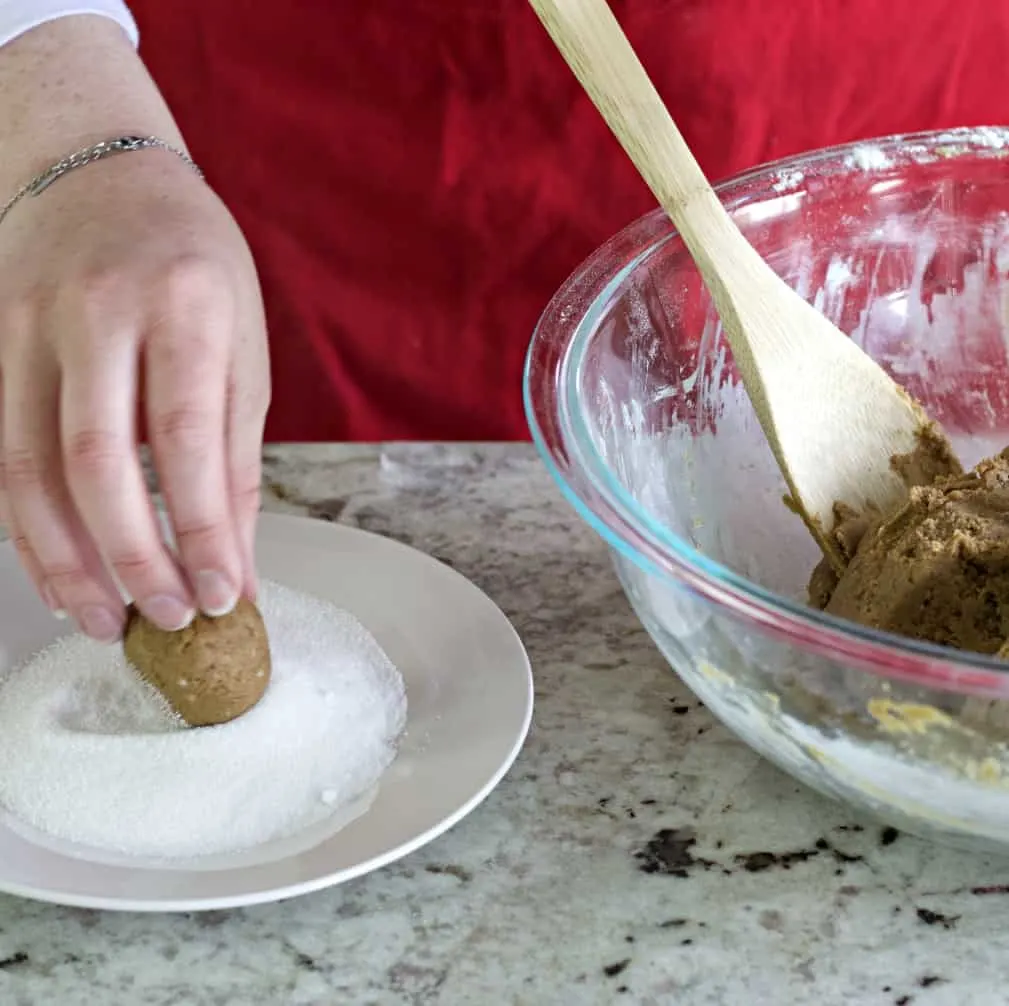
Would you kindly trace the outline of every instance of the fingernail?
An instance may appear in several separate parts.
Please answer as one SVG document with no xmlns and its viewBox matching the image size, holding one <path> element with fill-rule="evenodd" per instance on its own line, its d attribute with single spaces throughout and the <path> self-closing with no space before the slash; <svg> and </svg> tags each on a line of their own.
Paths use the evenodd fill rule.
<svg viewBox="0 0 1009 1006">
<path fill-rule="evenodd" d="M 217 571 L 205 570 L 196 574 L 196 589 L 197 597 L 201 610 L 206 614 L 212 617 L 219 617 L 232 611 L 238 600 L 238 592 L 226 577 Z"/>
<path fill-rule="evenodd" d="M 62 620 L 67 618 L 67 611 L 62 607 L 53 587 L 47 583 L 43 585 L 41 592 L 43 600 L 55 618 Z"/>
<path fill-rule="evenodd" d="M 83 631 L 92 638 L 100 642 L 110 643 L 119 639 L 122 627 L 122 620 L 117 618 L 110 612 L 104 608 L 96 606 L 86 606 L 79 611 L 78 621 Z"/>
<path fill-rule="evenodd" d="M 177 598 L 169 595 L 156 595 L 137 603 L 138 607 L 149 620 L 163 630 L 171 632 L 180 630 L 190 624 L 196 614 L 193 608 Z"/>
</svg>

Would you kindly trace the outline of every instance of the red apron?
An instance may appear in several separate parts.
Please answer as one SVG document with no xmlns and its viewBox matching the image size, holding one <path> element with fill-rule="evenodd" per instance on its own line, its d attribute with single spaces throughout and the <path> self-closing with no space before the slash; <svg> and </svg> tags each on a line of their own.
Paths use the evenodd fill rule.
<svg viewBox="0 0 1009 1006">
<path fill-rule="evenodd" d="M 654 203 L 522 0 L 130 0 L 142 31 L 142 52 L 175 112 L 197 159 L 244 229 L 258 262 L 268 310 L 275 391 L 267 433 L 270 440 L 501 439 L 526 437 L 520 391 L 523 356 L 536 319 L 559 282 L 599 243 Z M 613 6 L 706 171 L 716 179 L 757 163 L 822 145 L 902 131 L 1009 121 L 1009 5 L 978 0 L 615 0 Z"/>
</svg>

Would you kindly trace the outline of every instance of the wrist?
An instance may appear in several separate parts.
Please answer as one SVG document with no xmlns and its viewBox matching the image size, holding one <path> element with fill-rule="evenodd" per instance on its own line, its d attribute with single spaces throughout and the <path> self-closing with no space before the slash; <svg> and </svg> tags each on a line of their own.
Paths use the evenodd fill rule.
<svg viewBox="0 0 1009 1006">
<path fill-rule="evenodd" d="M 126 34 L 118 24 L 102 16 L 82 15 L 66 17 L 40 25 L 0 49 L 0 201 L 32 177 L 74 151 L 120 134 L 154 135 L 184 150 L 184 142 L 169 110 Z"/>
</svg>

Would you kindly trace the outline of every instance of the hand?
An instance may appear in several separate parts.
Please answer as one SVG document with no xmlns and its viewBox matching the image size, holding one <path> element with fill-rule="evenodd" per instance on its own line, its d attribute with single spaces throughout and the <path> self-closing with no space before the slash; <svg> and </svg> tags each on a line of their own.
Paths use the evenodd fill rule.
<svg viewBox="0 0 1009 1006">
<path fill-rule="evenodd" d="M 0 225 L 0 469 L 0 513 L 39 592 L 53 610 L 67 610 L 92 637 L 111 642 L 121 633 L 125 611 L 115 576 L 149 619 L 169 630 L 188 623 L 197 608 L 214 615 L 228 611 L 242 593 L 254 595 L 253 538 L 259 499 L 261 441 L 270 388 L 265 326 L 254 263 L 238 227 L 208 186 L 171 152 L 148 150 L 120 155 L 73 170 L 36 198 L 23 199 Z M 138 453 L 135 419 L 142 404 L 159 484 L 177 542 L 177 556 L 164 546 Z"/>
</svg>

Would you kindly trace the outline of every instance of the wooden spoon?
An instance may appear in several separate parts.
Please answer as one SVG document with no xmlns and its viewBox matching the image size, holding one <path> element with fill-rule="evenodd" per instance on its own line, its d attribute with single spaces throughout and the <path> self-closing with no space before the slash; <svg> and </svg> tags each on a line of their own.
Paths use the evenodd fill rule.
<svg viewBox="0 0 1009 1006">
<path fill-rule="evenodd" d="M 837 500 L 860 512 L 871 504 L 885 510 L 896 507 L 906 496 L 906 485 L 891 468 L 891 457 L 913 452 L 927 418 L 922 409 L 873 360 L 777 276 L 738 230 L 706 179 L 605 0 L 529 0 L 563 56 L 681 235 L 714 301 L 745 386 L 802 519 L 836 569 L 844 569 L 835 544 L 827 534 L 833 525 L 833 505 Z"/>
<path fill-rule="evenodd" d="M 872 504 L 884 511 L 897 507 L 907 495 L 907 485 L 890 466 L 894 455 L 914 454 L 928 415 L 872 359 L 778 277 L 742 235 L 714 193 L 605 0 L 529 0 L 573 72 L 676 227 L 711 293 L 745 386 L 802 519 L 832 564 L 841 572 L 845 566 L 830 536 L 835 500 L 860 512 Z M 1009 701 L 967 698 L 962 711 L 965 721 L 1009 732 Z"/>
</svg>

